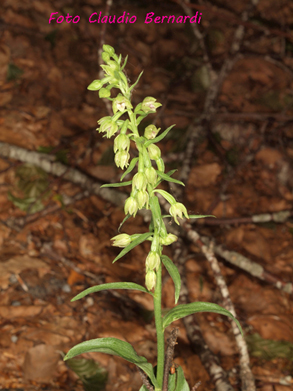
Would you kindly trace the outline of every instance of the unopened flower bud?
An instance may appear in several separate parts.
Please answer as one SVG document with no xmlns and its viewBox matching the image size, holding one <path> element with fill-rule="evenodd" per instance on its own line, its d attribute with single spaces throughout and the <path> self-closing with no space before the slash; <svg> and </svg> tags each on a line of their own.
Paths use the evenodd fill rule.
<svg viewBox="0 0 293 391">
<path fill-rule="evenodd" d="M 114 241 L 112 245 L 114 246 L 123 248 L 127 246 L 131 243 L 131 237 L 127 234 L 120 234 L 110 239 Z"/>
<path fill-rule="evenodd" d="M 144 136 L 148 139 L 152 139 L 155 138 L 158 132 L 159 132 L 159 128 L 158 130 L 155 125 L 150 125 L 145 128 Z"/>
<path fill-rule="evenodd" d="M 99 97 L 102 98 L 107 98 L 111 96 L 111 92 L 107 89 L 105 88 L 101 88 L 99 91 Z"/>
<path fill-rule="evenodd" d="M 156 272 L 152 270 L 149 270 L 146 274 L 145 280 L 145 284 L 147 288 L 149 291 L 156 287 L 156 280 L 157 279 Z"/>
<path fill-rule="evenodd" d="M 101 57 L 102 55 L 102 60 L 106 63 L 110 60 L 110 56 L 109 53 L 105 52 L 102 52 L 102 53 Z"/>
<path fill-rule="evenodd" d="M 148 151 L 149 155 L 151 160 L 157 160 L 161 157 L 161 153 L 160 149 L 156 145 L 152 144 L 150 146 L 149 144 Z"/>
<path fill-rule="evenodd" d="M 96 91 L 103 87 L 103 86 L 105 83 L 101 80 L 95 80 L 86 88 L 91 91 Z"/>
<path fill-rule="evenodd" d="M 103 51 L 106 52 L 111 56 L 113 56 L 113 55 L 115 52 L 114 48 L 112 46 L 104 44 L 103 47 Z"/>
<path fill-rule="evenodd" d="M 130 157 L 130 155 L 127 151 L 123 150 L 118 150 L 118 151 L 115 155 L 114 161 L 115 161 L 116 166 L 121 168 L 122 169 L 123 169 L 128 166 Z"/>
<path fill-rule="evenodd" d="M 152 184 L 150 185 L 155 185 L 157 181 L 157 175 L 156 171 L 153 167 L 149 167 L 145 169 L 145 175 L 147 179 L 148 183 Z"/>
<path fill-rule="evenodd" d="M 140 209 L 141 209 L 147 204 L 149 200 L 149 196 L 147 192 L 148 191 L 143 190 L 139 190 L 136 195 L 135 197 L 138 203 L 139 210 Z"/>
<path fill-rule="evenodd" d="M 155 112 L 157 107 L 163 106 L 160 103 L 156 102 L 156 99 L 152 97 L 147 97 L 143 100 L 141 108 L 145 113 Z"/>
<path fill-rule="evenodd" d="M 143 172 L 139 172 L 135 174 L 132 180 L 132 188 L 134 189 L 141 190 L 145 190 L 147 185 L 147 179 L 144 173 Z"/>
<path fill-rule="evenodd" d="M 130 142 L 129 137 L 125 134 L 119 134 L 114 140 L 114 150 L 115 154 L 118 150 L 124 150 L 128 151 L 130 146 Z"/>
<path fill-rule="evenodd" d="M 165 245 L 169 245 L 173 243 L 178 240 L 178 237 L 176 235 L 172 234 L 168 234 L 165 238 L 160 238 L 160 244 Z"/>
<path fill-rule="evenodd" d="M 125 201 L 125 205 L 124 209 L 126 216 L 129 212 L 129 214 L 135 216 L 138 210 L 138 204 L 135 198 L 131 196 Z"/>
<path fill-rule="evenodd" d="M 176 217 L 183 218 L 183 214 L 188 220 L 189 218 L 186 208 L 182 203 L 176 202 L 175 204 L 171 205 L 170 210 L 169 208 L 169 212 L 174 218 L 175 222 L 179 225 L 179 223 Z"/>
<path fill-rule="evenodd" d="M 154 251 L 150 251 L 146 259 L 146 269 L 147 271 L 156 269 L 157 271 L 160 265 L 160 257 L 158 253 Z"/>
</svg>

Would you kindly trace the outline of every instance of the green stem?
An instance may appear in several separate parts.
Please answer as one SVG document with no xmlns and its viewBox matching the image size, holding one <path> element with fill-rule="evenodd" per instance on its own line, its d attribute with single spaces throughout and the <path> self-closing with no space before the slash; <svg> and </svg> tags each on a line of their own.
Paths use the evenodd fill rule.
<svg viewBox="0 0 293 391">
<path fill-rule="evenodd" d="M 164 351 L 164 332 L 162 324 L 162 308 L 161 304 L 162 290 L 162 264 L 160 261 L 160 264 L 156 274 L 157 274 L 156 285 L 154 295 L 154 309 L 155 321 L 157 336 L 157 381 L 161 389 L 163 385 L 164 367 L 164 360 L 165 356 Z M 161 228 L 163 223 L 162 219 L 161 210 L 157 196 L 150 196 L 150 207 L 152 214 L 152 218 L 154 226 L 154 234 L 151 249 L 155 251 L 161 255 L 162 248 L 159 243 L 160 235 Z"/>
<path fill-rule="evenodd" d="M 155 321 L 157 336 L 157 380 L 159 385 L 161 389 L 163 384 L 164 366 L 164 333 L 162 325 L 162 310 L 161 306 L 162 284 L 162 278 L 161 280 L 162 272 L 162 268 L 161 263 L 157 273 L 157 277 L 156 286 L 154 294 L 154 309 Z"/>
</svg>

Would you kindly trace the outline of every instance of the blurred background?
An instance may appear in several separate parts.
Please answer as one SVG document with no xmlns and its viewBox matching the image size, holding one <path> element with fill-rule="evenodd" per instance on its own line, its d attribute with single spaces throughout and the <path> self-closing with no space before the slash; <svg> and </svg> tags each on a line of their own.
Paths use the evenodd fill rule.
<svg viewBox="0 0 293 391">
<path fill-rule="evenodd" d="M 215 250 L 238 317 L 244 329 L 257 389 L 265 391 L 288 391 L 293 389 L 293 328 L 292 286 L 293 266 L 292 172 L 293 152 L 293 3 L 288 0 L 219 0 L 192 2 L 74 0 L 3 0 L 1 4 L 0 33 L 0 368 L 0 388 L 34 390 L 138 390 L 142 382 L 134 366 L 124 361 L 98 353 L 83 356 L 88 360 L 64 365 L 61 355 L 78 342 L 97 337 L 117 337 L 132 343 L 137 352 L 155 364 L 156 344 L 151 302 L 141 293 L 129 291 L 125 294 L 100 293 L 70 304 L 71 298 L 84 289 L 101 282 L 128 281 L 144 284 L 144 264 L 149 246 L 145 242 L 112 266 L 112 261 L 119 252 L 110 243 L 124 217 L 122 202 L 125 193 L 117 191 L 100 195 L 100 184 L 119 181 L 122 172 L 113 163 L 113 139 L 105 139 L 95 130 L 99 119 L 112 113 L 97 92 L 88 91 L 87 86 L 100 76 L 100 51 L 103 43 L 109 44 L 124 58 L 128 55 L 126 74 L 132 85 L 143 69 L 143 75 L 133 93 L 132 102 L 135 106 L 147 96 L 154 96 L 163 107 L 145 120 L 140 129 L 151 123 L 163 129 L 177 124 L 160 146 L 168 170 L 179 168 L 175 176 L 186 184 L 184 192 L 173 185 L 170 190 L 179 200 L 184 201 L 190 214 L 213 214 L 218 218 L 194 221 L 191 228 L 207 239 L 215 241 Z M 239 352 L 228 320 L 214 314 L 202 314 L 195 318 L 213 358 L 226 373 L 231 388 L 244 391 L 239 375 Z M 190 300 L 210 301 L 223 305 L 223 299 L 211 267 L 202 253 L 199 243 L 190 243 L 183 229 L 179 261 L 186 276 L 184 282 Z M 199 389 L 212 390 L 216 386 L 207 369 L 209 363 L 201 359 L 185 323 L 177 322 L 180 331 L 174 361 L 183 367 L 191 387 L 198 381 L 202 382 Z M 130 234 L 147 232 L 148 226 L 141 215 L 128 220 L 122 231 Z M 165 275 L 163 305 L 167 308 L 174 307 L 174 290 L 172 281 Z M 157 17 L 174 15 L 178 22 L 145 23 L 146 15 L 151 12 Z M 90 15 L 102 12 L 101 17 L 116 15 L 116 23 L 89 23 Z M 57 23 L 56 18 L 68 15 L 80 17 L 78 23 Z M 137 17 L 134 23 L 117 23 L 117 18 L 123 14 Z M 201 13 L 200 23 L 180 23 L 187 16 L 192 16 Z M 50 15 L 57 12 L 55 19 L 49 24 Z M 170 248 L 166 252 L 173 259 L 174 251 Z"/>
</svg>

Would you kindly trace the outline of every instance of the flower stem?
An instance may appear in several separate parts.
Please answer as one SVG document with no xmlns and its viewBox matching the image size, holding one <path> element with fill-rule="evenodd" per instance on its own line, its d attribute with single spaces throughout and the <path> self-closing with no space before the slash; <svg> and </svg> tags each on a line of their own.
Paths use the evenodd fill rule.
<svg viewBox="0 0 293 391">
<path fill-rule="evenodd" d="M 157 334 L 157 380 L 159 385 L 161 389 L 163 384 L 164 366 L 164 333 L 162 325 L 162 313 L 161 306 L 162 284 L 162 268 L 161 263 L 157 271 L 157 277 L 156 286 L 154 294 L 154 308 L 155 322 Z"/>
<path fill-rule="evenodd" d="M 155 321 L 157 336 L 157 381 L 161 389 L 163 385 L 164 365 L 164 332 L 162 324 L 162 310 L 161 306 L 162 288 L 162 262 L 160 262 L 156 275 L 156 285 L 154 295 L 154 309 Z M 159 243 L 160 232 L 163 223 L 162 219 L 161 210 L 157 196 L 150 196 L 150 207 L 152 214 L 152 218 L 154 226 L 154 233 L 152 245 L 152 250 L 158 252 L 161 256 L 162 247 Z"/>
</svg>

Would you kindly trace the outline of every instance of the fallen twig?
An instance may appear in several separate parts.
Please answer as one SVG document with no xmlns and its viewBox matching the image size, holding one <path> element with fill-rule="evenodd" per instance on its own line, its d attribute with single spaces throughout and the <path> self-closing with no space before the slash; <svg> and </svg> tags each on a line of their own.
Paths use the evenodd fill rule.
<svg viewBox="0 0 293 391">
<path fill-rule="evenodd" d="M 196 315 L 185 317 L 182 320 L 185 327 L 192 350 L 198 355 L 202 363 L 208 372 L 212 382 L 215 384 L 216 391 L 234 391 L 234 389 L 229 382 L 226 373 L 221 366 L 218 357 L 213 354 L 205 342 L 199 325 L 196 320 Z M 180 238 L 179 238 L 173 246 L 175 248 L 173 260 L 177 263 L 178 269 L 181 276 L 181 289 L 179 301 L 180 304 L 186 304 L 190 302 L 189 297 L 186 278 L 184 256 L 183 252 L 185 247 L 184 247 Z"/>
<path fill-rule="evenodd" d="M 165 355 L 164 374 L 162 391 L 168 391 L 168 384 L 169 372 L 172 364 L 174 352 L 174 350 L 176 343 L 179 330 L 178 328 L 174 328 L 171 332 L 170 336 L 167 340 L 167 346 Z"/>
<path fill-rule="evenodd" d="M 252 391 L 256 389 L 254 377 L 250 368 L 250 362 L 248 350 L 246 342 L 244 338 L 241 334 L 239 329 L 237 325 L 232 320 L 232 328 L 240 354 L 240 375 L 242 383 L 241 391 Z M 228 288 L 221 272 L 218 261 L 214 254 L 212 242 L 210 242 L 209 246 L 202 245 L 201 249 L 207 260 L 208 260 L 213 271 L 216 282 L 221 292 L 223 299 L 223 304 L 225 308 L 229 311 L 236 317 L 236 312 L 229 293 Z"/>
<path fill-rule="evenodd" d="M 63 179 L 70 181 L 83 188 L 89 193 L 80 193 L 81 199 L 83 194 L 94 194 L 115 205 L 123 201 L 128 197 L 125 193 L 109 188 L 104 188 L 100 189 L 101 184 L 94 179 L 76 169 L 70 168 L 58 162 L 52 162 L 48 160 L 48 155 L 26 150 L 26 149 L 4 143 L 0 143 L 0 155 L 12 159 L 16 159 L 20 161 L 33 164 L 41 168 L 48 173 L 54 175 L 59 176 L 63 175 Z M 285 283 L 265 271 L 263 267 L 236 252 L 226 250 L 221 246 L 215 245 L 215 253 L 221 256 L 228 262 L 236 266 L 254 276 L 260 279 L 274 284 L 274 286 L 292 294 L 293 288 L 291 283 Z M 187 238 L 195 244 L 200 246 L 199 239 L 202 239 L 202 243 L 205 244 L 207 238 L 201 237 L 193 228 L 189 222 L 184 222 L 182 226 Z M 165 205 L 165 210 L 169 209 L 167 203 L 163 198 L 159 196 L 161 205 Z M 149 215 L 145 209 L 138 212 L 145 216 Z M 10 228 L 14 228 L 12 220 Z M 42 217 L 42 212 L 40 212 L 39 217 Z M 2 223 L 8 226 L 7 222 Z M 22 224 L 22 219 L 18 220 Z"/>
</svg>

